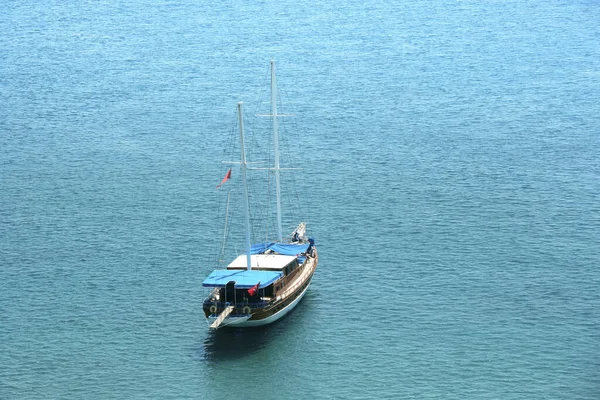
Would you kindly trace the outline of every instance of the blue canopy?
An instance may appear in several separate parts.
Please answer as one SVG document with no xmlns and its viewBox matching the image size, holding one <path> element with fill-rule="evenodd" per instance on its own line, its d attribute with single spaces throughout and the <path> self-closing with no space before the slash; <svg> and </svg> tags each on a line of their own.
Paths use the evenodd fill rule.
<svg viewBox="0 0 600 400">
<path fill-rule="evenodd" d="M 276 244 L 272 242 L 270 243 L 258 243 L 251 246 L 251 253 L 252 255 L 257 254 L 263 254 L 271 245 Z"/>
<path fill-rule="evenodd" d="M 282 272 L 251 270 L 215 270 L 201 283 L 205 287 L 225 287 L 229 281 L 236 281 L 235 288 L 248 289 L 260 282 L 259 288 L 263 288 L 271 284 L 282 276 Z"/>
<path fill-rule="evenodd" d="M 310 245 L 309 243 L 296 244 L 278 243 L 270 242 L 272 243 L 259 243 L 251 246 L 251 254 L 264 254 L 268 249 L 278 254 L 284 255 L 288 255 L 293 256 L 306 252 Z"/>
</svg>

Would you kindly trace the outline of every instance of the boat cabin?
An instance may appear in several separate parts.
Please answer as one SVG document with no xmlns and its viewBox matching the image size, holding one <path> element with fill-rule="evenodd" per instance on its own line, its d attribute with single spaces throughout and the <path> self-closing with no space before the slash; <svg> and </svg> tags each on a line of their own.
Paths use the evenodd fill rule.
<svg viewBox="0 0 600 400">
<path fill-rule="evenodd" d="M 306 253 L 310 248 L 310 244 L 292 244 L 269 243 L 253 245 L 250 260 L 251 269 L 247 270 L 247 258 L 245 254 L 240 255 L 229 264 L 226 269 L 214 270 L 203 282 L 204 287 L 213 288 L 211 295 L 206 299 L 204 307 L 208 314 L 210 306 L 215 306 L 217 310 L 224 308 L 226 304 L 233 304 L 240 308 L 247 306 L 253 309 L 262 307 L 268 303 L 284 290 L 287 285 L 295 279 L 300 268 L 306 259 Z"/>
<path fill-rule="evenodd" d="M 253 254 L 251 257 L 251 270 L 268 271 L 277 271 L 282 272 L 284 276 L 292 272 L 298 265 L 297 257 L 288 255 L 270 254 Z M 246 270 L 247 266 L 247 255 L 240 255 L 226 267 L 229 270 Z"/>
</svg>

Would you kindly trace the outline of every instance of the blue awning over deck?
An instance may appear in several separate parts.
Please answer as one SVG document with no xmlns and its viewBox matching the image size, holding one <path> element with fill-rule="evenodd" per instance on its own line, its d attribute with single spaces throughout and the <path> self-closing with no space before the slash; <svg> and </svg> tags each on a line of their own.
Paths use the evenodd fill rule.
<svg viewBox="0 0 600 400">
<path fill-rule="evenodd" d="M 235 288 L 248 289 L 260 282 L 259 288 L 263 288 L 271 284 L 282 276 L 282 272 L 251 270 L 215 270 L 201 283 L 205 287 L 225 287 L 229 281 L 235 281 L 236 283 Z"/>
</svg>

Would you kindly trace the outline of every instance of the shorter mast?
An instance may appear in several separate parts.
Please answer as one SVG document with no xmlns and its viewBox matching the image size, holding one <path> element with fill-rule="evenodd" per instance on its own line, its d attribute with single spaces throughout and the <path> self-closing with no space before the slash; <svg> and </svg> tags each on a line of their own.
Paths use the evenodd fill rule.
<svg viewBox="0 0 600 400">
<path fill-rule="evenodd" d="M 275 69 L 275 61 L 273 59 L 270 63 L 271 67 L 271 113 L 273 128 L 274 158 L 274 167 L 276 186 L 276 203 L 277 217 L 278 241 L 282 243 L 282 219 L 281 200 L 280 177 L 279 141 L 277 113 L 276 90 L 277 91 Z"/>
<path fill-rule="evenodd" d="M 242 102 L 238 102 L 238 111 L 240 134 L 241 169 L 242 180 L 244 191 L 244 200 L 245 222 L 245 229 L 247 264 L 247 270 L 251 270 L 251 250 L 250 229 L 249 206 L 248 189 L 246 173 L 247 166 L 244 141 L 244 130 L 242 110 Z"/>
</svg>

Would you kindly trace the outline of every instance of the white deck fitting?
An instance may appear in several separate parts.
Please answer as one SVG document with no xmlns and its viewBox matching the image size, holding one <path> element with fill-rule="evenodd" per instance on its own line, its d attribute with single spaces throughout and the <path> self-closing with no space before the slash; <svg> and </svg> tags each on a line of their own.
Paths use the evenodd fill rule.
<svg viewBox="0 0 600 400">
<path fill-rule="evenodd" d="M 251 269 L 281 271 L 287 265 L 293 261 L 297 257 L 292 256 L 273 254 L 257 254 L 255 255 L 251 255 Z M 227 266 L 227 269 L 246 269 L 247 265 L 246 263 L 247 259 L 246 255 L 244 254 L 239 256 Z"/>
</svg>

